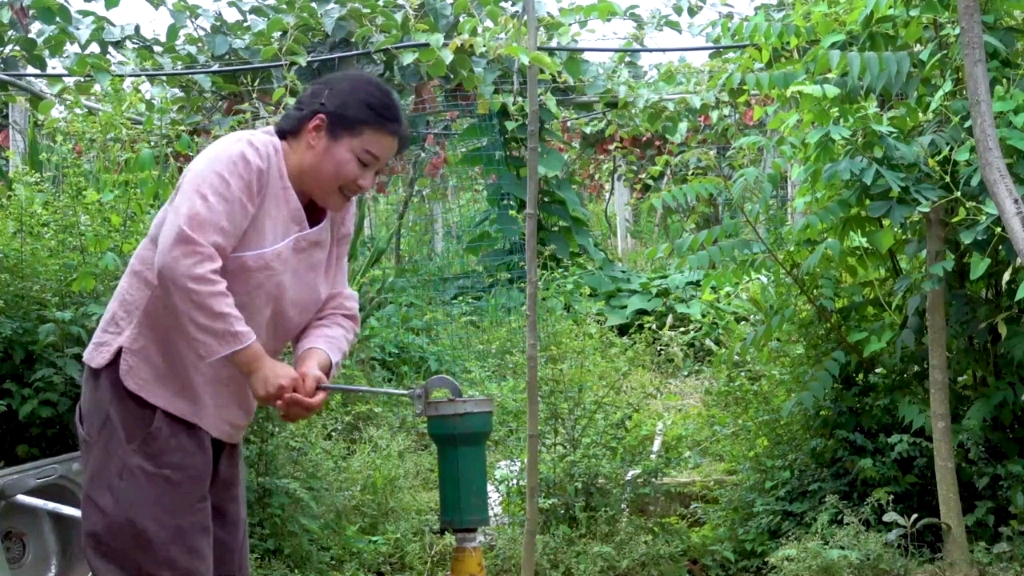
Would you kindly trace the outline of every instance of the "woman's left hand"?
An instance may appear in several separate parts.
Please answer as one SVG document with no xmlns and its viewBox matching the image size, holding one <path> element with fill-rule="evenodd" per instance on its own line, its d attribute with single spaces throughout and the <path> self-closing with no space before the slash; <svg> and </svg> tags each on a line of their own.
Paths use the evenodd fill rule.
<svg viewBox="0 0 1024 576">
<path fill-rule="evenodd" d="M 301 387 L 295 392 L 285 394 L 277 403 L 276 406 L 282 419 L 289 423 L 293 423 L 306 418 L 320 411 L 325 403 L 328 395 L 327 391 L 317 389 L 319 385 L 328 383 L 327 376 L 316 366 L 309 367 L 301 365 L 296 369 L 302 381 Z"/>
</svg>

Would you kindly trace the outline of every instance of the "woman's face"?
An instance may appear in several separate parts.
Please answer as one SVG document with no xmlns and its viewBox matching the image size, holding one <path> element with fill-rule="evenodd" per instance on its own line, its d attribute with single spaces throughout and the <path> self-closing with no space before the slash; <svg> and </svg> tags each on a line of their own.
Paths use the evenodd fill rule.
<svg viewBox="0 0 1024 576">
<path fill-rule="evenodd" d="M 324 116 L 317 116 L 308 124 L 304 135 L 307 155 L 300 193 L 330 213 L 340 211 L 355 197 L 372 189 L 379 174 L 397 152 L 398 138 L 380 130 L 368 129 L 355 136 L 345 136 L 337 140 L 332 140 L 327 136 Z"/>
</svg>

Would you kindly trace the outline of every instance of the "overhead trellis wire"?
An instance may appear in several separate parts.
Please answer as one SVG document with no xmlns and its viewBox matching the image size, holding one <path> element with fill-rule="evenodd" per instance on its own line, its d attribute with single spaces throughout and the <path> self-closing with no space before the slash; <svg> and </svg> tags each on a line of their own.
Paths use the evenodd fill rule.
<svg viewBox="0 0 1024 576">
<path fill-rule="evenodd" d="M 109 72 L 110 76 L 127 78 L 138 77 L 156 77 L 191 76 L 232 73 L 282 68 L 295 63 L 284 61 L 276 61 L 229 66 L 220 66 L 196 69 L 188 68 L 166 70 L 146 70 L 115 72 Z M 548 52 L 617 52 L 621 53 L 656 52 L 692 52 L 742 48 L 752 46 L 751 42 L 737 44 L 708 45 L 677 47 L 606 47 L 584 46 L 539 46 L 537 50 Z M 430 42 L 418 41 L 395 44 L 385 47 L 368 49 L 310 57 L 305 62 L 314 63 L 351 58 L 383 52 L 422 48 L 430 46 Z M 0 72 L 11 78 L 90 78 L 90 74 L 78 75 L 67 72 L 44 72 L 13 70 Z"/>
</svg>

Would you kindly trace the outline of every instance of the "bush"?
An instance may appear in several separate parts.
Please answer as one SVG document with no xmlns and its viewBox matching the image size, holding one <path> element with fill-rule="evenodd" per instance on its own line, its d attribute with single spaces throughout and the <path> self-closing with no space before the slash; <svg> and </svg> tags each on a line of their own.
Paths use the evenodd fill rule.
<svg viewBox="0 0 1024 576">
<path fill-rule="evenodd" d="M 837 498 L 831 497 L 822 513 L 807 535 L 787 541 L 781 548 L 767 558 L 771 576 L 803 576 L 809 574 L 824 576 L 900 576 L 909 574 L 915 564 L 912 549 L 904 556 L 893 542 L 899 542 L 898 538 L 887 538 L 885 533 L 869 529 L 869 525 L 875 523 L 877 502 L 870 502 L 859 510 L 855 510 L 841 504 Z"/>
<path fill-rule="evenodd" d="M 400 574 L 425 571 L 444 562 L 450 542 L 432 534 L 436 524 L 436 489 L 430 441 L 395 414 L 412 409 L 408 402 L 341 397 L 331 399 L 330 408 L 316 420 L 286 426 L 270 412 L 262 411 L 251 431 L 246 454 L 249 471 L 249 508 L 253 563 L 258 574 L 316 573 L 337 575 Z"/>
<path fill-rule="evenodd" d="M 82 353 L 129 257 L 149 227 L 150 219 L 170 192 L 177 166 L 166 157 L 154 156 L 150 134 L 116 114 L 69 114 L 61 120 L 60 130 L 46 130 L 47 140 L 30 138 L 30 154 L 0 189 L 0 368 L 0 444 L 0 468 L 77 450 L 71 415 L 78 397 Z M 118 94 L 110 94 L 116 105 Z"/>
</svg>

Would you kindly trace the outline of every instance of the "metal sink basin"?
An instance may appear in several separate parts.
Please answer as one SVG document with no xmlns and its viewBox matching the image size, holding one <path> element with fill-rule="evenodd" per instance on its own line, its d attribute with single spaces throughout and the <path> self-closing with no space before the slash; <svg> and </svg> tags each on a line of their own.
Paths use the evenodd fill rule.
<svg viewBox="0 0 1024 576">
<path fill-rule="evenodd" d="M 0 540 L 4 561 L 0 563 L 0 576 L 89 576 L 90 572 L 82 551 L 80 521 L 81 492 L 79 456 L 78 452 L 0 470 Z"/>
</svg>

